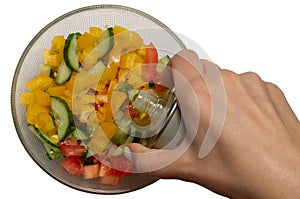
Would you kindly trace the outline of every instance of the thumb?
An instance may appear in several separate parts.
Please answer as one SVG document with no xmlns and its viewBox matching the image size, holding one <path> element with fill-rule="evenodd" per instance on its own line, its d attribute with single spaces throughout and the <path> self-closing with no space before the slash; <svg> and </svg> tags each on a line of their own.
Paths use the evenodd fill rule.
<svg viewBox="0 0 300 199">
<path fill-rule="evenodd" d="M 131 143 L 126 146 L 123 151 L 126 158 L 135 163 L 137 173 L 142 173 L 148 176 L 163 178 L 178 178 L 178 174 L 180 174 L 181 170 L 179 165 L 183 164 L 183 160 L 181 156 L 184 149 L 180 146 L 176 148 L 171 150 L 161 149 L 151 149 L 137 143 Z"/>
<path fill-rule="evenodd" d="M 158 153 L 158 150 L 148 148 L 140 144 L 136 143 L 130 143 L 132 144 L 128 144 L 123 150 L 124 156 L 135 164 L 136 168 L 136 172 L 141 173 L 151 173 L 156 170 L 157 163 L 155 161 L 156 161 L 160 161 L 156 158 L 156 159 L 154 162 L 153 158 L 154 159 L 155 154 Z"/>
</svg>

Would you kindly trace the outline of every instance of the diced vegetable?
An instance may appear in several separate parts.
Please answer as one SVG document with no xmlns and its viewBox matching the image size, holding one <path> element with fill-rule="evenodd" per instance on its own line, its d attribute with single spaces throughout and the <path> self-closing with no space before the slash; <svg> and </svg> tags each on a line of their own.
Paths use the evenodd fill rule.
<svg viewBox="0 0 300 199">
<path fill-rule="evenodd" d="M 58 85 L 60 85 L 66 82 L 70 79 L 72 72 L 72 71 L 66 64 L 64 60 L 62 60 L 62 61 L 59 67 L 58 66 L 57 76 L 55 78 L 55 83 Z"/>
<path fill-rule="evenodd" d="M 28 126 L 31 131 L 35 135 L 45 143 L 46 143 L 51 146 L 55 148 L 59 148 L 59 146 L 51 141 L 47 135 L 45 135 L 39 131 L 40 130 L 36 128 L 32 125 L 30 125 Z"/>
<path fill-rule="evenodd" d="M 78 72 L 79 70 L 79 61 L 78 54 L 77 39 L 79 38 L 81 34 L 79 33 L 71 33 L 73 34 L 69 34 L 66 40 L 65 46 L 64 49 L 64 59 L 66 63 L 67 66 L 72 70 Z"/>
<path fill-rule="evenodd" d="M 110 52 L 113 47 L 114 43 L 114 33 L 112 28 L 110 27 L 103 32 L 99 40 L 99 44 L 96 46 L 96 50 L 99 51 L 99 55 L 98 59 L 101 59 Z"/>
<path fill-rule="evenodd" d="M 103 184 L 110 185 L 114 185 L 114 186 L 118 185 L 120 181 L 122 176 L 112 175 L 107 175 L 100 178 L 100 183 Z"/>
<path fill-rule="evenodd" d="M 78 157 L 82 157 L 86 150 L 85 146 L 79 145 L 77 141 L 78 140 L 66 140 L 62 142 L 60 142 L 59 147 L 60 145 L 60 149 L 63 155 L 67 157 L 71 156 Z"/>
<path fill-rule="evenodd" d="M 96 164 L 89 165 L 85 166 L 83 166 L 83 178 L 86 179 L 91 179 L 99 177 L 99 174 L 100 168 L 99 164 L 96 163 Z"/>
<path fill-rule="evenodd" d="M 43 91 L 55 85 L 54 81 L 51 77 L 44 75 L 39 75 L 37 76 L 32 79 L 26 84 L 26 88 L 31 91 L 33 91 L 37 89 L 43 90 Z"/>
<path fill-rule="evenodd" d="M 58 137 L 60 141 L 64 139 L 67 134 L 70 123 L 71 118 L 71 114 L 67 104 L 65 101 L 59 98 L 55 97 L 51 97 L 51 109 L 53 113 L 55 124 L 56 124 Z"/>
<path fill-rule="evenodd" d="M 84 170 L 83 172 L 83 165 L 76 157 L 72 156 L 69 156 L 67 157 L 63 160 L 62 160 L 61 164 L 64 169 L 69 173 L 73 175 L 79 175 L 83 174 Z"/>
</svg>

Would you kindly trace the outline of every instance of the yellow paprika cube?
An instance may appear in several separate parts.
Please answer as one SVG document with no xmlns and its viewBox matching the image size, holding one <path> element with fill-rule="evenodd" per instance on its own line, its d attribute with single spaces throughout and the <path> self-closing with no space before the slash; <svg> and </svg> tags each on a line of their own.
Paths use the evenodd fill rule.
<svg viewBox="0 0 300 199">
<path fill-rule="evenodd" d="M 100 38 L 102 34 L 102 33 L 105 31 L 98 27 L 90 27 L 90 34 L 98 39 L 99 38 Z"/>
<path fill-rule="evenodd" d="M 136 63 L 143 63 L 143 60 L 138 54 L 134 53 L 127 53 L 121 56 L 120 64 L 120 68 L 127 69 L 132 69 L 136 67 L 137 66 Z"/>
<path fill-rule="evenodd" d="M 46 107 L 40 105 L 36 103 L 34 104 L 30 104 L 27 106 L 26 113 L 27 122 L 30 124 L 36 125 L 35 124 L 37 115 L 40 113 L 47 113 L 47 115 L 50 111 L 50 109 Z"/>
<path fill-rule="evenodd" d="M 45 65 L 47 65 L 53 67 L 58 67 L 61 63 L 63 56 L 63 52 L 65 43 L 65 39 L 64 36 L 55 36 L 52 41 L 52 45 L 50 49 L 51 50 L 44 50 L 44 61 Z"/>
<path fill-rule="evenodd" d="M 43 90 L 43 91 L 49 88 L 50 87 L 54 86 L 55 84 L 54 80 L 48 76 L 44 75 L 40 74 L 42 75 L 39 75 L 30 80 L 26 85 L 27 86 L 25 87 L 31 91 L 38 89 Z"/>
<path fill-rule="evenodd" d="M 77 41 L 77 46 L 79 51 L 81 52 L 85 49 L 91 46 L 94 46 L 95 42 L 96 44 L 97 38 L 89 33 L 86 32 L 80 36 Z"/>
<path fill-rule="evenodd" d="M 46 134 L 46 133 L 55 129 L 55 125 L 54 125 L 52 117 L 47 113 L 43 112 L 40 113 L 36 116 L 35 125 L 42 133 Z"/>
<path fill-rule="evenodd" d="M 116 35 L 123 32 L 128 31 L 127 29 L 121 26 L 116 25 L 116 26 L 113 27 L 114 36 L 115 35 Z"/>
<path fill-rule="evenodd" d="M 115 79 L 117 76 L 116 77 L 118 70 L 119 64 L 115 62 L 112 62 L 112 63 L 108 65 L 108 66 L 103 73 L 101 77 L 101 80 L 104 81 Z"/>
<path fill-rule="evenodd" d="M 47 92 L 52 96 L 59 97 L 61 98 L 64 94 L 66 90 L 66 86 L 62 85 L 58 86 L 56 86 L 48 88 Z"/>
<path fill-rule="evenodd" d="M 33 91 L 35 102 L 42 106 L 50 106 L 51 104 L 50 95 L 41 90 L 37 89 Z"/>
<path fill-rule="evenodd" d="M 118 128 L 114 122 L 104 122 L 100 124 L 100 126 L 105 135 L 108 139 L 111 139 L 114 135 Z"/>
<path fill-rule="evenodd" d="M 35 103 L 34 94 L 35 93 L 29 92 L 25 92 L 21 94 L 21 105 L 26 105 L 33 104 Z"/>
<path fill-rule="evenodd" d="M 64 49 L 65 44 L 65 40 L 64 36 L 55 36 L 52 41 L 51 43 L 52 45 L 50 49 L 51 54 L 52 53 L 57 52 L 61 54 L 62 54 Z"/>
<path fill-rule="evenodd" d="M 106 119 L 106 108 L 102 107 L 99 107 L 96 113 L 99 124 L 100 123 L 104 122 Z"/>
<path fill-rule="evenodd" d="M 43 51 L 44 53 L 44 64 L 50 66 L 54 68 L 59 66 L 61 64 L 62 56 L 60 53 L 56 52 L 51 53 L 49 50 L 45 50 Z"/>
</svg>

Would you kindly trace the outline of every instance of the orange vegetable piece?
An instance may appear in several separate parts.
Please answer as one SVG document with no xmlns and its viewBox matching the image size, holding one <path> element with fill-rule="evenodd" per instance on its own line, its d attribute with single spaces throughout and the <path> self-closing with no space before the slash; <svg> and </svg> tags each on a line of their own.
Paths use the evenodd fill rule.
<svg viewBox="0 0 300 199">
<path fill-rule="evenodd" d="M 55 83 L 53 79 L 48 76 L 44 75 L 39 75 L 37 76 L 32 79 L 26 84 L 26 88 L 30 90 L 31 91 L 33 91 L 37 89 L 43 90 L 43 91 L 55 85 Z"/>
<path fill-rule="evenodd" d="M 42 112 L 38 114 L 35 121 L 35 125 L 42 133 L 46 134 L 46 133 L 55 129 L 55 124 L 54 126 L 53 120 L 49 114 L 44 112 Z"/>
<path fill-rule="evenodd" d="M 47 92 L 52 96 L 58 97 L 62 98 L 60 97 L 64 96 L 65 91 L 67 90 L 66 86 L 62 85 L 58 86 L 56 86 L 48 88 Z"/>
<path fill-rule="evenodd" d="M 111 139 L 114 135 L 118 128 L 114 122 L 104 122 L 100 124 L 100 126 L 102 130 L 108 139 Z"/>
<path fill-rule="evenodd" d="M 30 104 L 27 106 L 26 113 L 27 122 L 30 124 L 35 125 L 37 115 L 40 113 L 47 113 L 47 115 L 50 111 L 50 109 L 46 107 L 40 105 L 36 103 L 34 104 Z"/>
<path fill-rule="evenodd" d="M 31 92 L 25 92 L 21 94 L 21 105 L 27 105 L 35 103 L 34 94 Z"/>
<path fill-rule="evenodd" d="M 33 91 L 35 102 L 36 102 L 40 105 L 43 106 L 50 106 L 51 104 L 50 95 L 41 90 L 37 89 Z"/>
<path fill-rule="evenodd" d="M 50 49 L 51 50 L 44 50 L 44 63 L 52 67 L 58 67 L 61 63 L 63 56 L 63 52 L 65 43 L 65 39 L 64 36 L 55 36 L 52 41 L 52 45 Z"/>
<path fill-rule="evenodd" d="M 94 46 L 95 42 L 96 44 L 97 38 L 89 33 L 86 32 L 80 36 L 77 41 L 77 44 L 78 50 L 82 52 L 85 49 L 91 46 Z"/>
<path fill-rule="evenodd" d="M 104 81 L 111 80 L 115 79 L 118 71 L 118 68 L 119 64 L 115 62 L 112 62 L 112 63 L 108 65 L 108 66 L 104 71 L 101 77 L 101 80 Z"/>
<path fill-rule="evenodd" d="M 103 30 L 98 27 L 90 27 L 90 34 L 98 39 L 99 39 L 104 31 L 105 30 Z"/>
</svg>

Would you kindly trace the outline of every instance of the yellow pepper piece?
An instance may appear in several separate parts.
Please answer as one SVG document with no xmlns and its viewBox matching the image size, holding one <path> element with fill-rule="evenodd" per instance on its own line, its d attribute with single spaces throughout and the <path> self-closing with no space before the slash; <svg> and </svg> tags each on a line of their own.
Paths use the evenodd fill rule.
<svg viewBox="0 0 300 199">
<path fill-rule="evenodd" d="M 89 33 L 86 32 L 80 36 L 77 41 L 77 46 L 79 51 L 81 52 L 85 49 L 91 46 L 93 47 L 97 40 L 97 38 Z"/>
<path fill-rule="evenodd" d="M 51 105 L 50 95 L 41 90 L 37 89 L 33 91 L 34 95 L 34 98 L 37 103 L 42 106 L 45 106 L 46 107 Z"/>
<path fill-rule="evenodd" d="M 36 118 L 35 125 L 42 133 L 47 134 L 47 132 L 51 131 L 55 129 L 55 124 L 54 126 L 53 120 L 49 114 L 44 112 L 42 112 L 38 114 Z"/>
<path fill-rule="evenodd" d="M 114 36 L 115 35 L 116 35 L 122 32 L 129 31 L 127 29 L 121 26 L 116 25 L 116 26 L 113 27 Z"/>
<path fill-rule="evenodd" d="M 99 55 L 99 51 L 95 50 L 93 46 L 90 46 L 83 50 L 84 51 L 80 54 L 79 55 L 79 60 L 82 65 L 83 65 L 84 69 L 88 70 L 89 69 L 93 67 L 96 63 L 98 61 Z"/>
<path fill-rule="evenodd" d="M 73 72 L 70 79 L 69 80 L 69 81 L 65 83 L 67 90 L 68 90 L 72 93 L 74 85 L 74 83 L 76 79 L 76 74 L 78 73 L 74 72 Z"/>
<path fill-rule="evenodd" d="M 114 122 L 104 122 L 100 124 L 100 126 L 105 135 L 108 139 L 111 139 L 114 135 L 118 128 Z"/>
<path fill-rule="evenodd" d="M 64 36 L 55 36 L 52 41 L 52 43 L 51 41 L 52 45 L 50 51 L 51 53 L 55 53 L 56 52 L 62 55 L 63 53 L 64 48 L 65 44 L 65 40 Z"/>
<path fill-rule="evenodd" d="M 121 56 L 120 64 L 120 68 L 127 69 L 132 69 L 138 65 L 135 63 L 143 63 L 143 60 L 138 54 L 134 53 L 127 53 Z"/>
<path fill-rule="evenodd" d="M 34 104 L 30 104 L 27 106 L 26 113 L 27 122 L 30 124 L 36 125 L 35 124 L 37 115 L 40 113 L 47 113 L 47 115 L 50 111 L 50 109 L 46 107 L 40 105 L 36 103 Z"/>
<path fill-rule="evenodd" d="M 44 50 L 44 62 L 45 64 L 50 66 L 54 68 L 59 66 L 61 63 L 63 57 L 63 53 L 65 42 L 64 36 L 55 36 L 52 41 L 52 45 L 50 49 L 51 50 Z"/>
<path fill-rule="evenodd" d="M 128 75 L 127 74 L 129 71 L 129 69 L 120 68 L 118 75 L 118 79 L 120 82 L 121 78 L 123 78 L 124 75 Z"/>
<path fill-rule="evenodd" d="M 98 39 L 99 39 L 104 31 L 105 30 L 103 30 L 98 27 L 90 27 L 90 34 Z"/>
<path fill-rule="evenodd" d="M 48 50 L 44 50 L 44 64 L 50 66 L 54 68 L 59 66 L 61 62 L 62 55 L 56 52 L 52 53 Z"/>
<path fill-rule="evenodd" d="M 97 112 L 96 113 L 99 124 L 100 123 L 104 122 L 106 119 L 106 108 L 102 107 L 99 107 Z"/>
<path fill-rule="evenodd" d="M 116 77 L 118 70 L 118 68 L 119 64 L 115 62 L 112 62 L 112 63 L 108 65 L 108 66 L 103 73 L 101 77 L 101 80 L 104 81 L 115 79 L 117 76 Z"/>
<path fill-rule="evenodd" d="M 60 97 L 64 96 L 65 91 L 67 90 L 66 86 L 62 85 L 58 86 L 56 86 L 48 88 L 47 92 L 52 96 L 58 97 L 62 98 Z"/>
<path fill-rule="evenodd" d="M 31 91 L 38 89 L 43 90 L 43 91 L 55 85 L 55 83 L 53 79 L 45 75 L 39 75 L 37 76 L 32 79 L 26 84 L 26 88 L 30 90 Z"/>
<path fill-rule="evenodd" d="M 35 103 L 34 94 L 31 92 L 25 92 L 21 94 L 21 105 L 26 105 L 33 104 Z"/>
</svg>

